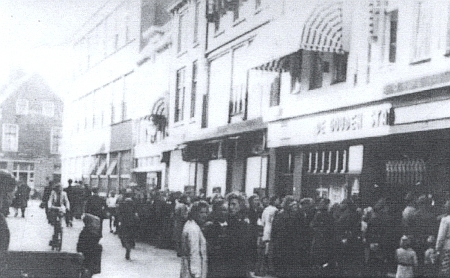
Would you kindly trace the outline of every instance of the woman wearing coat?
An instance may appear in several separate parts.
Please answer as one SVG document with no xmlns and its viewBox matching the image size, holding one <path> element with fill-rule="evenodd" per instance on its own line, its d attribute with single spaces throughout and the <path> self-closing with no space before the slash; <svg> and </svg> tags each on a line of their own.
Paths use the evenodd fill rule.
<svg viewBox="0 0 450 278">
<path fill-rule="evenodd" d="M 277 277 L 297 277 L 304 276 L 308 277 L 307 264 L 308 266 L 308 250 L 307 250 L 309 234 L 309 229 L 306 224 L 305 217 L 299 213 L 299 208 L 297 200 L 292 196 L 285 196 L 284 209 L 276 215 L 273 221 L 271 234 L 272 238 L 275 273 Z"/>
<path fill-rule="evenodd" d="M 190 212 L 189 213 L 188 219 L 184 226 L 181 239 L 181 258 L 182 256 L 181 265 L 180 278 L 207 278 L 207 251 L 206 240 L 200 227 L 207 221 L 209 206 L 205 201 L 198 201 L 193 204 Z"/>
<path fill-rule="evenodd" d="M 125 256 L 126 260 L 130 260 L 131 249 L 135 244 L 136 230 L 138 226 L 139 218 L 136 205 L 132 197 L 132 192 L 128 192 L 124 194 L 124 199 L 119 203 L 118 210 L 118 215 L 120 224 L 119 227 L 119 236 L 121 240 L 122 245 L 126 250 Z"/>
<path fill-rule="evenodd" d="M 83 254 L 84 258 L 83 262 L 83 266 L 89 273 L 85 276 L 90 278 L 93 274 L 97 274 L 101 272 L 101 257 L 102 247 L 99 243 L 101 238 L 100 227 L 100 218 L 91 214 L 86 213 L 83 219 L 84 225 L 85 225 L 79 236 L 77 247 L 77 251 Z"/>
<path fill-rule="evenodd" d="M 182 256 L 181 255 L 181 237 L 184 225 L 187 220 L 188 216 L 189 207 L 188 207 L 190 203 L 190 197 L 185 194 L 182 194 L 179 199 L 176 203 L 174 212 L 173 239 L 176 244 L 176 249 L 178 257 Z"/>
<path fill-rule="evenodd" d="M 20 208 L 21 212 L 21 217 L 24 218 L 25 216 L 25 212 L 29 198 L 31 189 L 24 182 L 20 183 L 15 193 L 15 196 L 13 200 L 12 204 L 15 210 L 15 215 L 13 216 L 17 217 L 18 215 L 18 211 Z"/>
</svg>

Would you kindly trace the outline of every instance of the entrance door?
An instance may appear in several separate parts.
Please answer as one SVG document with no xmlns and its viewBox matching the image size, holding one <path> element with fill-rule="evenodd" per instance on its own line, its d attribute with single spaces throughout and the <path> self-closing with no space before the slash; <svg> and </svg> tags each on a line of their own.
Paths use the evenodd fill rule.
<svg viewBox="0 0 450 278">
<path fill-rule="evenodd" d="M 281 197 L 288 195 L 293 195 L 293 189 L 294 163 L 295 159 L 293 151 L 283 150 L 277 154 L 276 160 L 276 194 Z"/>
</svg>

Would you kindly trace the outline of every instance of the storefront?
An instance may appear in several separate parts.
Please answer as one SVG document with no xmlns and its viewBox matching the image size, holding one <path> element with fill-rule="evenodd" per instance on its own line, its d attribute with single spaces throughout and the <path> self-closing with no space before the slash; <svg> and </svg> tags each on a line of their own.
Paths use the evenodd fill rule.
<svg viewBox="0 0 450 278">
<path fill-rule="evenodd" d="M 245 192 L 248 197 L 254 194 L 266 195 L 268 165 L 269 157 L 265 146 L 266 140 L 266 134 L 265 130 L 259 130 L 215 139 L 200 141 L 189 142 L 183 150 L 183 160 L 189 163 L 190 173 L 190 180 L 192 180 L 194 188 L 198 192 L 200 188 L 204 188 L 208 197 L 214 192 L 224 195 L 233 191 L 238 191 Z"/>
<path fill-rule="evenodd" d="M 389 102 L 365 107 L 309 117 L 298 118 L 269 123 L 268 132 L 268 148 L 276 148 L 275 153 L 276 164 L 274 172 L 275 177 L 273 186 L 275 194 L 282 196 L 287 195 L 293 195 L 303 198 L 328 198 L 334 204 L 352 196 L 366 197 L 362 187 L 370 187 L 372 182 L 377 179 L 380 184 L 385 178 L 381 172 L 376 173 L 376 179 L 366 177 L 374 175 L 374 171 L 364 169 L 378 169 L 380 161 L 372 158 L 371 152 L 377 149 L 380 138 L 389 135 L 392 120 L 392 106 Z"/>
</svg>

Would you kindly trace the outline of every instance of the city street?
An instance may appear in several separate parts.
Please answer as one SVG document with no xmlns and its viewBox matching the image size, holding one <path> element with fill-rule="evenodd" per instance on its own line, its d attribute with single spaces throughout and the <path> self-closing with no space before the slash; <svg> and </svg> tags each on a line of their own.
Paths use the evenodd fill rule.
<svg viewBox="0 0 450 278">
<path fill-rule="evenodd" d="M 175 251 L 160 249 L 144 243 L 137 243 L 135 249 L 132 250 L 130 262 L 124 259 L 125 251 L 122 247 L 118 236 L 109 232 L 108 221 L 104 221 L 104 226 L 103 237 L 99 243 L 103 246 L 102 261 L 102 273 L 93 277 L 119 277 L 136 278 L 140 277 L 171 278 L 179 276 L 180 260 L 176 255 Z M 11 234 L 10 250 L 31 251 L 50 251 L 51 247 L 48 244 L 53 232 L 52 228 L 47 222 L 44 210 L 39 208 L 39 201 L 29 201 L 25 219 L 20 217 L 20 211 L 18 217 L 14 217 L 13 208 L 7 220 Z M 64 224 L 62 251 L 69 252 L 76 252 L 76 245 L 79 234 L 83 227 L 83 221 L 74 218 L 73 227 L 66 228 Z"/>
</svg>

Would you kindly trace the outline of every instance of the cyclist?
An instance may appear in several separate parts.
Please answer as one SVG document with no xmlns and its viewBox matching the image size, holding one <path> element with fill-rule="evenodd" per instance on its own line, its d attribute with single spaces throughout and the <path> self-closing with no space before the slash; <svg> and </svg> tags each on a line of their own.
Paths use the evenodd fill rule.
<svg viewBox="0 0 450 278">
<path fill-rule="evenodd" d="M 53 236 L 53 240 L 57 235 L 57 229 L 59 229 L 62 227 L 57 227 L 56 222 L 57 224 L 58 217 L 61 217 L 60 218 L 65 214 L 67 210 L 70 210 L 70 204 L 67 195 L 67 193 L 62 190 L 62 187 L 60 183 L 56 183 L 58 184 L 55 184 L 52 192 L 48 201 L 48 206 L 50 213 L 51 217 L 51 224 L 55 226 L 55 233 Z M 53 241 L 52 240 L 49 244 L 53 246 Z"/>
</svg>

